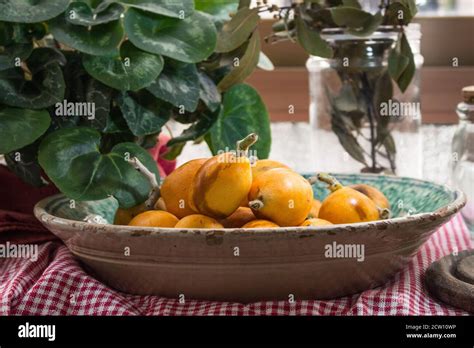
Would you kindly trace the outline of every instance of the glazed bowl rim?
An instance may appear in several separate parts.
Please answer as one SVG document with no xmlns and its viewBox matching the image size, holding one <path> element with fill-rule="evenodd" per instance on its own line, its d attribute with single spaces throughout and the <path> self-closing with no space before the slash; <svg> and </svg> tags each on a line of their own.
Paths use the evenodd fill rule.
<svg viewBox="0 0 474 348">
<path fill-rule="evenodd" d="M 84 231 L 95 227 L 97 232 L 109 233 L 114 232 L 125 235 L 135 235 L 138 231 L 145 235 L 161 235 L 165 234 L 176 235 L 198 235 L 218 232 L 221 235 L 248 234 L 263 235 L 284 235 L 288 233 L 318 232 L 318 234 L 325 235 L 321 232 L 333 233 L 338 231 L 351 230 L 352 232 L 380 227 L 381 229 L 385 229 L 389 225 L 393 224 L 402 225 L 408 225 L 427 219 L 431 221 L 443 218 L 454 214 L 461 210 L 466 203 L 466 196 L 461 190 L 445 185 L 426 180 L 416 178 L 366 173 L 331 173 L 331 175 L 340 176 L 356 175 L 369 178 L 381 176 L 401 181 L 408 180 L 424 184 L 431 184 L 440 187 L 454 195 L 454 199 L 447 204 L 434 211 L 421 213 L 375 221 L 321 226 L 316 227 L 312 226 L 301 226 L 270 228 L 224 228 L 214 229 L 192 228 L 178 228 L 144 227 L 108 224 L 100 224 L 63 218 L 53 215 L 46 211 L 47 204 L 52 200 L 65 195 L 61 193 L 44 198 L 37 203 L 34 208 L 34 214 L 39 221 L 43 223 L 56 225 L 69 228 L 73 227 L 79 231 Z M 301 175 L 309 175 L 305 173 Z"/>
</svg>

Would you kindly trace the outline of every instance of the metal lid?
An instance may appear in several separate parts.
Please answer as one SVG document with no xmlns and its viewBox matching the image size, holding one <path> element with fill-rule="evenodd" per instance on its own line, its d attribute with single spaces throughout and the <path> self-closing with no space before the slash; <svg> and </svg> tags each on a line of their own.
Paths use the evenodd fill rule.
<svg viewBox="0 0 474 348">
<path fill-rule="evenodd" d="M 474 104 L 474 85 L 472 86 L 467 86 L 462 89 L 462 95 L 464 102 L 470 104 Z"/>
</svg>

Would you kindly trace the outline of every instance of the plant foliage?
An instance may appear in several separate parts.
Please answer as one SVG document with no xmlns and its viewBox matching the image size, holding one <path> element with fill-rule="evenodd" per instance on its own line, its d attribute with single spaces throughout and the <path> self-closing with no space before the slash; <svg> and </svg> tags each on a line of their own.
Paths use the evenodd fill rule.
<svg viewBox="0 0 474 348">
<path fill-rule="evenodd" d="M 289 39 L 299 43 L 310 55 L 331 59 L 330 65 L 339 78 L 340 90 L 335 92 L 328 86 L 324 86 L 330 107 L 332 129 L 338 138 L 343 149 L 355 160 L 365 165 L 364 171 L 375 172 L 386 170 L 392 173 L 396 172 L 395 161 L 396 149 L 391 133 L 388 118 L 380 116 L 380 105 L 393 98 L 393 84 L 397 86 L 402 93 L 406 91 L 416 71 L 413 52 L 410 47 L 404 27 L 412 20 L 417 11 L 415 0 L 380 0 L 378 8 L 374 13 L 365 11 L 362 6 L 364 0 L 329 0 L 325 1 L 303 0 L 284 7 L 266 6 L 268 10 L 277 12 L 278 21 L 273 25 L 273 33 L 265 40 L 273 42 Z M 393 35 L 394 39 L 386 39 L 362 40 L 378 30 Z M 361 127 L 370 128 L 369 143 L 370 150 L 367 154 L 361 143 L 366 140 L 362 135 Z M 345 40 L 330 40 L 331 33 L 345 34 Z M 381 157 L 388 159 L 390 168 L 383 168 L 377 159 Z M 388 67 L 374 64 L 374 59 L 381 61 L 388 55 Z M 350 62 L 347 66 L 341 63 L 344 59 Z"/>
<path fill-rule="evenodd" d="M 253 131 L 260 135 L 260 157 L 268 156 L 271 139 L 267 112 L 257 92 L 251 87 L 241 83 L 252 73 L 260 59 L 269 70 L 272 65 L 265 56 L 260 56 L 260 42 L 257 30 L 258 11 L 250 9 L 247 1 L 229 0 L 115 0 L 2 0 L 0 4 L 0 153 L 4 154 L 9 168 L 31 185 L 43 185 L 47 176 L 65 195 L 78 200 L 93 200 L 114 196 L 123 207 L 129 207 L 145 201 L 150 185 L 125 160 L 135 155 L 158 176 L 157 168 L 147 151 L 167 121 L 173 119 L 189 125 L 185 131 L 170 140 L 168 158 L 176 157 L 187 142 L 207 138 L 213 153 L 224 147 L 234 148 L 236 139 Z M 82 114 L 76 107 L 93 105 L 94 115 Z"/>
</svg>

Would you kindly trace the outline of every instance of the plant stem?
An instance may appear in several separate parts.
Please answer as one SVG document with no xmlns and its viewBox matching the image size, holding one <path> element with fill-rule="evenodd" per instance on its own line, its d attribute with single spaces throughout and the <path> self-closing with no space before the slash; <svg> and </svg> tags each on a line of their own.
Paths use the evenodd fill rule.
<svg viewBox="0 0 474 348">
<path fill-rule="evenodd" d="M 376 157 L 375 130 L 375 123 L 373 105 L 373 95 L 367 76 L 365 72 L 361 73 L 362 91 L 365 97 L 367 106 L 367 114 L 369 122 L 370 130 L 370 136 L 371 156 L 371 160 L 372 164 L 371 169 L 375 174 L 377 167 Z"/>
<path fill-rule="evenodd" d="M 154 207 L 161 195 L 160 188 L 155 174 L 150 171 L 136 156 L 132 158 L 127 161 L 140 173 L 147 178 L 152 188 L 149 194 L 148 198 L 145 202 L 145 207 L 149 210 L 154 209 Z"/>
<path fill-rule="evenodd" d="M 324 182 L 324 183 L 328 184 L 328 189 L 332 192 L 333 192 L 342 188 L 343 186 L 336 178 L 326 173 L 319 173 L 314 176 L 307 179 L 308 181 L 311 185 L 317 182 L 318 181 Z"/>
<path fill-rule="evenodd" d="M 393 173 L 394 175 L 396 172 L 396 165 L 394 160 L 392 156 L 388 150 L 386 150 L 387 154 L 387 158 L 388 158 L 390 164 L 391 170 Z"/>
<path fill-rule="evenodd" d="M 387 137 L 391 132 L 393 129 L 393 128 L 389 130 L 386 131 L 388 132 L 383 138 L 379 140 L 379 144 L 377 148 L 377 153 L 388 160 L 389 162 L 391 171 L 395 174 L 396 172 L 396 164 L 394 159 L 392 156 L 392 155 L 388 149 L 386 147 L 385 150 L 386 154 L 384 154 L 381 150 L 382 145 L 383 147 L 383 143 Z"/>
<path fill-rule="evenodd" d="M 255 210 L 259 210 L 263 208 L 264 207 L 264 203 L 261 200 L 257 199 L 249 202 L 248 205 L 251 209 Z"/>
<path fill-rule="evenodd" d="M 258 135 L 256 133 L 252 133 L 247 136 L 241 140 L 237 141 L 236 145 L 237 151 L 237 157 L 247 157 L 248 153 L 248 149 L 254 144 L 256 143 L 258 139 Z"/>
</svg>

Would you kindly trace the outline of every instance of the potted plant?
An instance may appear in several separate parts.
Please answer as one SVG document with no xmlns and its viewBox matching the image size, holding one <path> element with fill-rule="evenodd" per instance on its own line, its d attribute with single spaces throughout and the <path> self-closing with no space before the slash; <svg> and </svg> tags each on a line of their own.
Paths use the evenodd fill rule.
<svg viewBox="0 0 474 348">
<path fill-rule="evenodd" d="M 242 83 L 258 64 L 260 56 L 260 41 L 257 30 L 258 9 L 250 9 L 247 1 L 178 0 L 174 1 L 132 0 L 109 1 L 95 0 L 42 0 L 30 3 L 8 0 L 0 2 L 0 154 L 4 155 L 8 168 L 23 180 L 36 187 L 52 182 L 63 193 L 74 200 L 98 200 L 113 195 L 122 207 L 131 207 L 144 201 L 150 189 L 148 181 L 126 161 L 135 156 L 150 170 L 158 176 L 158 167 L 149 152 L 156 146 L 158 136 L 169 119 L 188 125 L 183 133 L 167 141 L 166 159 L 171 160 L 178 157 L 187 141 L 206 141 L 213 153 L 235 146 L 235 141 L 252 132 L 259 133 L 260 139 L 255 151 L 263 158 L 268 156 L 271 139 L 267 112 L 257 92 L 250 86 Z"/>
<path fill-rule="evenodd" d="M 414 0 L 380 0 L 375 8 L 367 8 L 368 2 L 353 0 L 335 0 L 317 1 L 306 0 L 293 2 L 288 6 L 281 7 L 261 5 L 271 11 L 276 11 L 278 20 L 273 26 L 273 34 L 266 39 L 270 42 L 278 42 L 282 40 L 291 40 L 298 43 L 312 56 L 306 65 L 310 71 L 311 113 L 312 122 L 320 132 L 315 133 L 319 142 L 315 157 L 320 160 L 318 169 L 331 162 L 331 170 L 337 167 L 336 162 L 343 162 L 350 158 L 360 163 L 361 171 L 376 173 L 382 172 L 397 173 L 397 167 L 404 164 L 397 156 L 397 146 L 409 146 L 402 136 L 393 136 L 397 131 L 416 133 L 420 122 L 418 87 L 411 85 L 420 62 L 416 62 L 414 52 L 410 45 L 406 27 L 418 11 Z M 415 107 L 404 114 L 405 102 Z M 334 148 L 336 136 L 341 146 Z M 414 144 L 410 144 L 410 154 L 414 153 Z M 325 139 L 329 139 L 328 143 L 322 144 Z M 354 171 L 354 165 L 348 169 Z"/>
</svg>

